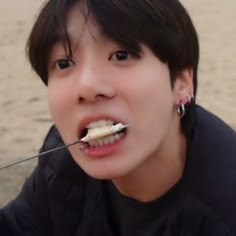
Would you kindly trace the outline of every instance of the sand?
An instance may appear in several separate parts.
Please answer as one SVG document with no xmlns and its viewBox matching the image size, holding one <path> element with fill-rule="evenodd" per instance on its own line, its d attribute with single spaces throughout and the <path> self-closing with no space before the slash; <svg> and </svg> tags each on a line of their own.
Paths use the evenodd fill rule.
<svg viewBox="0 0 236 236">
<path fill-rule="evenodd" d="M 0 6 L 0 13 L 1 17 L 0 28 L 0 80 L 1 84 L 0 89 L 0 141 L 0 165 L 20 158 L 26 156 L 30 156 L 37 153 L 41 145 L 45 135 L 52 123 L 48 109 L 47 102 L 47 89 L 30 68 L 25 56 L 25 48 L 26 40 L 39 9 L 44 0 L 12 0 L 10 1 L 1 1 Z M 201 46 L 201 55 L 199 71 L 199 87 L 197 99 L 199 103 L 219 116 L 231 126 L 236 128 L 236 59 L 236 2 L 233 0 L 218 1 L 214 0 L 182 0 L 192 17 L 198 32 Z M 19 165 L 0 171 L 0 206 L 2 206 L 7 202 L 14 197 L 21 187 L 24 180 L 32 170 L 35 165 L 36 161 L 30 161 Z"/>
</svg>

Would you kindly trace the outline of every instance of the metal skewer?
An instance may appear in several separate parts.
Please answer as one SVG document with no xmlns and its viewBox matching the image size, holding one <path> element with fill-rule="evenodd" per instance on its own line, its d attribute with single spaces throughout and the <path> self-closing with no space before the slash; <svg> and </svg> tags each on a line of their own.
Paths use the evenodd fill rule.
<svg viewBox="0 0 236 236">
<path fill-rule="evenodd" d="M 11 162 L 0 166 L 0 170 L 4 169 L 11 166 L 24 162 L 38 157 L 42 156 L 51 152 L 53 152 L 67 147 L 81 143 L 85 144 L 79 148 L 82 149 L 87 146 L 86 142 L 83 139 L 79 140 L 78 140 L 70 144 L 65 145 L 58 147 L 45 151 L 33 156 L 20 159 L 21 160 Z M 132 125 L 133 124 L 129 124 L 120 126 L 122 124 L 117 124 L 119 125 L 114 125 L 115 129 L 115 130 L 112 131 L 112 135 L 113 134 L 116 132 L 121 131 L 121 130 L 126 128 Z"/>
<path fill-rule="evenodd" d="M 67 145 L 65 145 L 58 147 L 45 151 L 33 156 L 21 159 L 17 161 L 14 161 L 10 163 L 0 166 L 0 170 L 23 162 L 39 157 L 49 153 L 52 152 L 74 145 L 83 142 L 80 140 L 77 141 Z M 80 147 L 81 148 L 85 147 L 86 145 L 87 147 L 86 143 L 84 146 Z"/>
</svg>

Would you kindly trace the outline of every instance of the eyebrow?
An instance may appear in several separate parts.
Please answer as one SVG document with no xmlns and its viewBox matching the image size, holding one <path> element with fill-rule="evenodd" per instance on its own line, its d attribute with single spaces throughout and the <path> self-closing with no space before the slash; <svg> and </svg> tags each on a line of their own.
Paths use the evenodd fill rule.
<svg viewBox="0 0 236 236">
<path fill-rule="evenodd" d="M 79 40 L 75 40 L 73 34 L 67 31 L 62 31 L 62 33 L 55 33 L 54 39 L 52 43 L 51 51 L 52 51 L 54 47 L 62 45 L 65 51 L 71 56 L 72 54 L 72 49 L 73 45 L 79 44 Z"/>
<path fill-rule="evenodd" d="M 61 34 L 57 32 L 55 35 L 54 41 L 52 44 L 51 51 L 52 53 L 53 48 L 58 46 L 62 46 L 69 57 L 73 57 L 73 51 L 77 49 L 79 46 L 80 42 L 80 38 L 83 33 L 83 31 L 84 27 L 79 34 L 77 38 L 73 32 L 68 31 L 66 27 L 66 31 L 60 31 L 62 32 Z M 107 39 L 107 38 L 104 33 L 103 33 L 99 30 L 95 31 L 97 32 L 91 32 L 93 31 L 89 29 L 89 33 L 95 42 L 98 38 L 102 38 Z"/>
<path fill-rule="evenodd" d="M 84 26 L 79 34 L 79 37 L 75 37 L 75 33 L 74 35 L 72 31 L 72 33 L 68 31 L 68 29 L 61 31 L 61 34 L 57 32 L 58 33 L 55 33 L 53 45 L 61 43 L 63 44 L 66 43 L 66 44 L 69 43 L 71 45 L 78 45 L 80 40 L 81 35 L 82 35 L 86 25 L 87 25 L 85 22 Z M 89 32 L 91 35 L 94 41 L 97 41 L 98 38 L 106 38 L 105 34 L 104 34 L 98 27 L 96 32 L 92 32 L 92 31 L 89 26 Z"/>
</svg>

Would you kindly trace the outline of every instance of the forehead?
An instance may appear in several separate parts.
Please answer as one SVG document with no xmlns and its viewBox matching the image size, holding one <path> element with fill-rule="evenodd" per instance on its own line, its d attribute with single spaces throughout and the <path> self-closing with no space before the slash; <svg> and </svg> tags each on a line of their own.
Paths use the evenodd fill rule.
<svg viewBox="0 0 236 236">
<path fill-rule="evenodd" d="M 80 3 L 76 3 L 68 12 L 66 23 L 67 31 L 70 40 L 72 40 L 79 41 L 79 40 L 86 30 L 87 31 L 88 31 L 91 35 L 94 40 L 102 36 L 102 33 L 98 26 L 98 25 L 91 14 L 88 10 L 85 4 Z"/>
<path fill-rule="evenodd" d="M 134 51 L 140 51 L 140 47 L 139 43 L 141 42 L 145 43 L 145 40 L 141 40 L 141 35 L 145 35 L 139 31 L 137 25 L 141 25 L 135 20 L 130 20 L 130 17 L 124 17 L 124 12 L 116 6 L 113 6 L 110 1 L 104 1 L 102 5 L 97 1 L 93 0 L 94 1 L 83 0 L 85 1 L 77 1 L 67 8 L 63 8 L 63 13 L 62 15 L 58 12 L 54 26 L 56 26 L 51 34 L 55 36 L 50 48 L 49 49 L 49 56 L 54 46 L 60 44 L 69 55 L 72 55 L 73 49 L 78 48 L 79 44 L 81 45 L 82 36 L 87 35 L 94 40 L 99 41 L 104 45 L 104 43 L 111 42 L 124 46 Z M 61 22 L 63 24 L 57 24 L 57 22 Z"/>
</svg>

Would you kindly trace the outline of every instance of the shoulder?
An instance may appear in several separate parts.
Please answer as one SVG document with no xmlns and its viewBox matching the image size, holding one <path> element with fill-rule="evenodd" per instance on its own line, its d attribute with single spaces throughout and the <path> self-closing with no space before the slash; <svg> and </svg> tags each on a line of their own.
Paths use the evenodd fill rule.
<svg viewBox="0 0 236 236">
<path fill-rule="evenodd" d="M 214 160 L 215 164 L 222 164 L 224 163 L 228 165 L 230 161 L 231 162 L 236 163 L 236 132 L 230 127 L 222 120 L 213 114 L 202 108 L 198 106 L 196 109 L 196 115 L 195 124 L 192 133 L 190 138 L 189 136 L 189 156 L 203 156 L 208 158 L 202 159 L 204 158 L 198 158 L 199 162 L 201 160 L 205 162 Z"/>
<path fill-rule="evenodd" d="M 219 118 L 211 113 L 200 107 L 196 107 L 196 120 L 190 140 L 184 180 L 187 187 L 194 195 L 218 213 L 227 224 L 236 231 L 236 206 L 235 202 L 236 196 L 236 190 L 235 186 L 236 180 L 236 132 Z"/>
<path fill-rule="evenodd" d="M 40 157 L 39 165 L 42 165 L 44 173 L 44 178 L 46 178 L 48 189 L 47 193 L 50 201 L 51 216 L 56 226 L 57 224 L 57 231 L 56 235 L 68 235 L 73 232 L 75 224 L 76 226 L 83 216 L 83 220 L 80 225 L 81 231 L 88 231 L 91 225 L 95 225 L 97 224 L 96 220 L 100 221 L 104 219 L 103 204 L 103 182 L 99 180 L 96 180 L 86 174 L 74 161 L 67 148 L 63 148 L 53 152 L 44 156 Z M 65 145 L 63 142 L 57 129 L 53 126 L 46 137 L 41 151 L 45 151 Z"/>
<path fill-rule="evenodd" d="M 78 200 L 82 197 L 85 181 L 89 178 L 84 172 L 74 161 L 67 148 L 63 148 L 52 152 L 47 152 L 50 150 L 56 148 L 61 147 L 65 145 L 58 131 L 55 126 L 52 126 L 47 134 L 39 153 L 45 153 L 39 157 L 38 164 L 35 169 L 30 179 L 32 179 L 37 190 L 41 195 L 45 195 L 52 206 L 57 202 L 61 202 L 61 206 L 63 206 L 62 202 L 70 195 L 76 196 Z"/>
<path fill-rule="evenodd" d="M 78 165 L 75 164 L 67 149 L 65 148 L 52 152 L 47 153 L 48 150 L 65 145 L 64 144 L 56 128 L 53 126 L 49 131 L 46 137 L 40 152 L 46 152 L 46 153 L 39 158 L 39 162 L 31 176 L 26 181 L 19 195 L 4 208 L 3 212 L 0 212 L 0 216 L 9 223 L 9 227 L 16 232 L 16 235 L 37 235 L 40 231 L 40 235 L 70 235 L 74 228 L 73 227 L 79 220 L 83 211 L 81 210 L 88 204 L 83 200 L 84 190 L 85 190 L 84 183 L 85 175 Z"/>
<path fill-rule="evenodd" d="M 230 147 L 231 145 L 236 143 L 236 134 L 235 130 L 234 130 L 221 119 L 212 113 L 197 105 L 196 110 L 196 119 L 194 131 L 197 135 L 203 135 L 207 137 L 211 137 L 211 139 L 215 142 L 221 142 L 225 145 L 227 145 L 227 143 Z"/>
<path fill-rule="evenodd" d="M 189 143 L 188 152 L 189 164 L 201 164 L 202 170 L 207 169 L 208 171 L 217 173 L 217 175 L 224 174 L 227 170 L 231 169 L 235 174 L 236 168 L 236 132 L 223 121 L 219 118 L 213 114 L 200 107 L 196 107 L 196 116 L 195 125 L 192 132 L 191 137 L 189 137 Z"/>
</svg>

